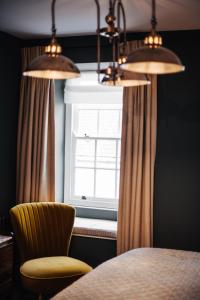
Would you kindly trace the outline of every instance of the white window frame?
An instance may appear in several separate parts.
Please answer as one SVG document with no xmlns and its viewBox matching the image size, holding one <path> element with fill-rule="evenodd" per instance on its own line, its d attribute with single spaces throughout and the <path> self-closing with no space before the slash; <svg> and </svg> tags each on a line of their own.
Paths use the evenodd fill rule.
<svg viewBox="0 0 200 300">
<path fill-rule="evenodd" d="M 118 209 L 118 202 L 116 198 L 112 199 L 106 198 L 97 198 L 89 197 L 88 196 L 86 200 L 82 200 L 80 197 L 74 196 L 74 192 L 73 190 L 75 185 L 73 181 L 75 177 L 75 155 L 72 154 L 75 153 L 75 146 L 73 142 L 75 140 L 72 135 L 73 135 L 72 128 L 74 111 L 73 110 L 73 103 L 66 103 L 65 131 L 65 163 L 64 186 L 64 198 L 65 202 L 73 205 L 78 206 L 90 208 L 113 209 Z M 115 177 L 115 191 L 117 187 L 117 169 L 117 158 L 118 144 L 121 138 L 109 138 L 89 137 L 89 139 L 95 140 L 95 152 L 96 150 L 97 140 L 116 140 L 116 156 L 115 169 L 111 169 L 115 172 L 116 179 Z M 94 168 L 88 168 L 90 169 L 94 169 L 94 173 L 98 168 L 96 168 L 96 154 L 95 156 L 95 161 Z M 80 137 L 76 136 L 76 139 L 80 138 L 81 139 L 85 139 L 81 135 Z M 102 169 L 108 169 L 106 168 L 99 168 Z M 116 190 L 115 193 L 116 196 Z"/>
</svg>

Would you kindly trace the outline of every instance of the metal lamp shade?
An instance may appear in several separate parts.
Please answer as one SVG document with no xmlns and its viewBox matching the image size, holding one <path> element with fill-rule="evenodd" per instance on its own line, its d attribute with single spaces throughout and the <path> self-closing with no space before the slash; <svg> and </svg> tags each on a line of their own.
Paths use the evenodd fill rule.
<svg viewBox="0 0 200 300">
<path fill-rule="evenodd" d="M 44 54 L 34 59 L 23 73 L 23 75 L 37 78 L 52 79 L 66 79 L 75 78 L 80 76 L 80 72 L 73 62 L 68 58 L 62 55 L 60 55 L 53 57 L 46 54 Z"/>
<path fill-rule="evenodd" d="M 117 78 L 115 81 L 111 78 L 107 76 L 104 76 L 101 83 L 104 85 L 111 86 L 116 86 L 129 87 L 146 85 L 151 84 L 151 82 L 147 77 L 145 74 L 134 73 L 132 72 L 124 71 L 122 76 Z"/>
<path fill-rule="evenodd" d="M 130 71 L 141 73 L 152 74 L 164 74 L 175 73 L 180 72 L 185 70 L 185 68 L 182 64 L 180 60 L 175 53 L 168 49 L 164 47 L 152 48 L 147 47 L 143 47 L 137 49 L 130 54 L 127 59 L 126 63 L 121 65 L 121 68 L 125 70 Z"/>
</svg>

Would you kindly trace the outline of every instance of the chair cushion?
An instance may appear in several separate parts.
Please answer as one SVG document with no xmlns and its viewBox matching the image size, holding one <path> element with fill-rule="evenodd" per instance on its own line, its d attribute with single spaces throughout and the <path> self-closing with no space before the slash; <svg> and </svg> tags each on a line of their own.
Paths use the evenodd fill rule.
<svg viewBox="0 0 200 300">
<path fill-rule="evenodd" d="M 26 288 L 34 292 L 39 293 L 53 293 L 57 292 L 70 284 L 93 269 L 90 266 L 83 262 L 76 259 L 64 256 L 55 256 L 53 257 L 46 257 L 29 260 L 20 266 L 20 271 L 23 283 Z"/>
</svg>

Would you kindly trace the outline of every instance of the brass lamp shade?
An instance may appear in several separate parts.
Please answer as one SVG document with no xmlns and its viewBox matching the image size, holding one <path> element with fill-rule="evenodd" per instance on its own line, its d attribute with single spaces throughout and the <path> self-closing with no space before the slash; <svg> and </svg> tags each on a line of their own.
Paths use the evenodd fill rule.
<svg viewBox="0 0 200 300">
<path fill-rule="evenodd" d="M 49 55 L 45 54 L 34 59 L 23 73 L 23 75 L 37 78 L 54 79 L 66 79 L 75 78 L 80 76 L 80 72 L 73 62 L 68 58 L 62 55 L 60 55 L 53 57 Z"/>
<path fill-rule="evenodd" d="M 185 68 L 182 64 L 180 60 L 175 53 L 168 49 L 164 47 L 151 48 L 147 47 L 143 47 L 137 49 L 130 54 L 127 59 L 127 62 L 121 65 L 121 68 L 125 70 L 130 71 L 141 73 L 152 74 L 164 74 L 175 73 L 180 72 L 185 70 Z"/>
<path fill-rule="evenodd" d="M 116 78 L 118 79 L 114 80 L 113 81 L 112 77 L 106 76 L 103 77 L 101 84 L 109 86 L 114 86 L 129 87 L 146 85 L 151 84 L 151 82 L 147 77 L 145 74 L 134 73 L 132 72 L 124 71 L 122 75 Z"/>
</svg>

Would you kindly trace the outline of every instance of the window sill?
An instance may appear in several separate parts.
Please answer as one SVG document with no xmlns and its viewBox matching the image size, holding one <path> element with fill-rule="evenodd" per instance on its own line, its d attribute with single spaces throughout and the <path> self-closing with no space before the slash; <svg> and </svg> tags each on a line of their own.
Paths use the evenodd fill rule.
<svg viewBox="0 0 200 300">
<path fill-rule="evenodd" d="M 105 220 L 117 221 L 117 210 L 112 209 L 107 209 L 90 207 L 76 206 L 76 217 L 84 218 L 89 219 L 99 219 L 104 221 Z"/>
<path fill-rule="evenodd" d="M 99 238 L 110 239 L 116 239 L 117 233 L 117 222 L 115 221 L 106 220 L 98 219 L 84 218 L 76 217 L 75 220 L 73 232 L 73 235 L 83 236 Z"/>
</svg>

